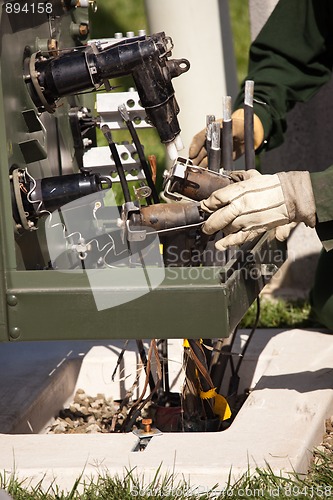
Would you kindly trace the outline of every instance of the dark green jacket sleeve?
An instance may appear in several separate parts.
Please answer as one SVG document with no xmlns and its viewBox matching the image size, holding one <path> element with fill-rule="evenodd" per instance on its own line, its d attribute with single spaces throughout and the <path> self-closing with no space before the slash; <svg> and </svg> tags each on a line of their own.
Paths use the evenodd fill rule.
<svg viewBox="0 0 333 500">
<path fill-rule="evenodd" d="M 324 247 L 327 251 L 333 249 L 333 166 L 322 172 L 318 172 L 310 173 L 311 181 L 315 199 L 317 220 L 316 229 L 318 235 Z"/>
<path fill-rule="evenodd" d="M 247 79 L 254 80 L 255 84 L 255 100 L 266 104 L 254 103 L 255 111 L 264 125 L 266 144 L 266 149 L 272 149 L 283 142 L 283 135 L 286 129 L 286 114 L 296 103 L 308 101 L 331 77 L 333 61 L 333 0 L 280 0 L 267 22 L 251 46 L 249 57 L 249 69 Z M 244 82 L 235 103 L 235 108 L 242 107 Z"/>
</svg>

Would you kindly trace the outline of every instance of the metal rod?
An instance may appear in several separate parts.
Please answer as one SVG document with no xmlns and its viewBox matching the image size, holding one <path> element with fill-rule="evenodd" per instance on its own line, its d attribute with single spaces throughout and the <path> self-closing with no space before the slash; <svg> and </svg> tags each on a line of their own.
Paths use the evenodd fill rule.
<svg viewBox="0 0 333 500">
<path fill-rule="evenodd" d="M 108 143 L 111 153 L 113 159 L 116 167 L 119 178 L 123 193 L 125 202 L 131 202 L 131 198 L 127 181 L 123 168 L 120 157 L 115 144 L 113 141 L 110 128 L 105 123 L 101 128 L 101 129 Z"/>
<path fill-rule="evenodd" d="M 211 125 L 215 120 L 215 115 L 207 115 L 206 118 L 206 140 L 205 145 L 207 153 L 207 157 L 209 157 L 209 152 L 211 147 L 212 135 L 211 136 L 212 130 Z"/>
<path fill-rule="evenodd" d="M 211 125 L 211 145 L 208 157 L 208 168 L 212 171 L 219 172 L 221 165 L 221 150 L 220 146 L 221 140 L 221 127 L 220 122 L 214 121 Z"/>
<path fill-rule="evenodd" d="M 157 165 L 156 156 L 154 155 L 148 155 L 148 159 L 150 166 L 152 174 L 152 180 L 154 184 L 156 183 L 157 171 Z"/>
<path fill-rule="evenodd" d="M 210 374 L 214 384 L 218 392 L 221 390 L 221 386 L 224 379 L 225 372 L 228 364 L 232 362 L 232 359 L 230 355 L 234 339 L 237 329 L 232 332 L 228 338 L 218 339 L 216 346 L 216 351 L 213 353 L 210 366 Z"/>
<path fill-rule="evenodd" d="M 154 183 L 152 177 L 151 171 L 145 157 L 142 145 L 141 144 L 138 135 L 127 110 L 125 104 L 121 104 L 118 108 L 119 112 L 124 120 L 129 131 L 138 154 L 141 167 L 146 177 L 147 183 L 151 190 L 152 196 L 154 203 L 158 203 L 160 202 L 158 194 Z M 150 203 L 150 197 L 148 197 L 146 202 Z"/>
<path fill-rule="evenodd" d="M 231 116 L 232 112 L 232 100 L 230 96 L 225 96 L 223 99 L 223 118 L 222 141 L 222 148 L 223 168 L 228 171 L 233 170 L 233 145 L 232 124 L 232 120 Z"/>
<path fill-rule="evenodd" d="M 245 83 L 244 111 L 244 125 L 245 147 L 245 169 L 247 170 L 255 168 L 255 160 L 254 137 L 254 115 L 253 106 L 254 84 L 253 80 L 247 80 Z"/>
</svg>

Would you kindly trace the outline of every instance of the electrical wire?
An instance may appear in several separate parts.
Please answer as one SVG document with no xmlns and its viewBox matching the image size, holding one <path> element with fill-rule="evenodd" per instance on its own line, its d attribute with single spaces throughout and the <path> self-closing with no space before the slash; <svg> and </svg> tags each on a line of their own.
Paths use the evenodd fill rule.
<svg viewBox="0 0 333 500">
<path fill-rule="evenodd" d="M 246 352 L 249 346 L 255 332 L 258 326 L 260 315 L 260 297 L 257 297 L 256 302 L 257 309 L 255 321 L 253 326 L 243 348 L 240 355 L 239 360 L 235 368 L 234 362 L 232 357 L 230 357 L 230 366 L 232 374 L 230 379 L 228 393 L 229 397 L 233 395 L 237 394 L 239 383 L 240 378 L 239 377 L 239 371 Z M 236 333 L 237 329 L 236 328 L 230 348 L 232 348 Z"/>
</svg>

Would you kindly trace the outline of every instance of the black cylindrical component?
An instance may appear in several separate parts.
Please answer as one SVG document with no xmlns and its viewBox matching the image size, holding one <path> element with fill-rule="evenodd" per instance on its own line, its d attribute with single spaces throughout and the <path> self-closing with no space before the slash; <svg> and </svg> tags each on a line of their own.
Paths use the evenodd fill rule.
<svg viewBox="0 0 333 500">
<path fill-rule="evenodd" d="M 61 207 L 66 204 L 78 199 L 96 192 L 101 189 L 101 184 L 98 175 L 87 175 L 79 173 L 81 174 L 73 174 L 55 177 L 44 178 L 35 181 L 36 183 L 35 189 L 30 194 L 30 200 L 33 204 L 36 210 L 38 207 L 38 202 L 42 202 L 38 211 L 45 210 L 51 212 Z"/>
<path fill-rule="evenodd" d="M 180 132 L 180 128 L 177 116 L 179 112 L 179 107 L 175 98 L 172 83 L 165 80 L 165 74 L 162 70 L 159 59 L 155 60 L 150 60 L 133 72 L 133 78 L 140 97 L 141 104 L 145 108 L 148 121 L 157 128 L 160 138 L 162 143 L 168 143 L 175 139 Z"/>
<path fill-rule="evenodd" d="M 245 134 L 244 132 L 245 138 L 245 166 L 246 170 L 253 169 L 255 168 L 255 159 L 254 138 L 253 115 L 253 107 L 246 105 L 244 107 L 244 114 Z"/>
<path fill-rule="evenodd" d="M 73 94 L 89 89 L 94 88 L 94 83 L 87 65 L 86 54 L 84 50 L 76 50 L 58 57 L 36 62 L 36 70 L 39 74 L 38 81 L 40 86 L 43 90 L 44 97 L 51 105 L 57 99 L 66 95 Z"/>
<path fill-rule="evenodd" d="M 208 167 L 211 171 L 215 172 L 219 172 L 221 159 L 221 150 L 217 149 L 211 147 L 209 153 Z"/>
<path fill-rule="evenodd" d="M 143 37 L 135 37 L 123 40 L 107 49 L 95 54 L 94 55 L 98 75 L 101 80 L 107 79 L 113 77 L 123 76 L 132 72 L 133 69 L 141 64 L 144 60 L 159 54 L 153 37 L 141 36 Z"/>
<path fill-rule="evenodd" d="M 223 157 L 222 163 L 225 170 L 233 170 L 233 146 L 232 125 L 232 121 L 223 121 L 222 138 L 222 159 Z"/>
</svg>

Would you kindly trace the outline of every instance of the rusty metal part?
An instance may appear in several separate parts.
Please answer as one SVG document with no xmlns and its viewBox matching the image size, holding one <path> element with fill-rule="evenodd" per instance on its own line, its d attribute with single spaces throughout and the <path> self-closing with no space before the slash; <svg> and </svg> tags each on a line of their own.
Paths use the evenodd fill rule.
<svg viewBox="0 0 333 500">
<path fill-rule="evenodd" d="M 131 223 L 136 226 L 151 227 L 157 231 L 189 225 L 203 222 L 204 217 L 198 204 L 190 202 L 180 204 L 176 203 L 172 204 L 157 204 L 140 208 L 140 214 L 133 213 L 131 216 Z"/>
<path fill-rule="evenodd" d="M 195 201 L 200 201 L 209 197 L 211 193 L 232 183 L 232 179 L 226 175 L 222 175 L 200 167 L 192 166 L 188 166 L 186 170 L 184 178 L 179 178 L 175 177 L 170 184 L 169 189 L 170 193 L 178 193 L 183 196 L 191 199 Z"/>
<path fill-rule="evenodd" d="M 145 432 L 149 433 L 151 430 L 152 419 L 148 418 L 144 418 L 146 419 L 142 419 L 142 423 L 144 431 Z"/>
<path fill-rule="evenodd" d="M 80 23 L 79 28 L 79 32 L 80 36 L 84 37 L 88 36 L 89 32 L 89 26 L 85 23 Z"/>
<path fill-rule="evenodd" d="M 58 40 L 53 38 L 47 40 L 47 46 L 48 50 L 53 57 L 56 57 L 58 54 Z"/>
<path fill-rule="evenodd" d="M 154 155 L 148 155 L 148 159 L 150 166 L 152 174 L 152 180 L 154 184 L 156 183 L 157 171 L 157 163 L 156 156 Z"/>
</svg>

